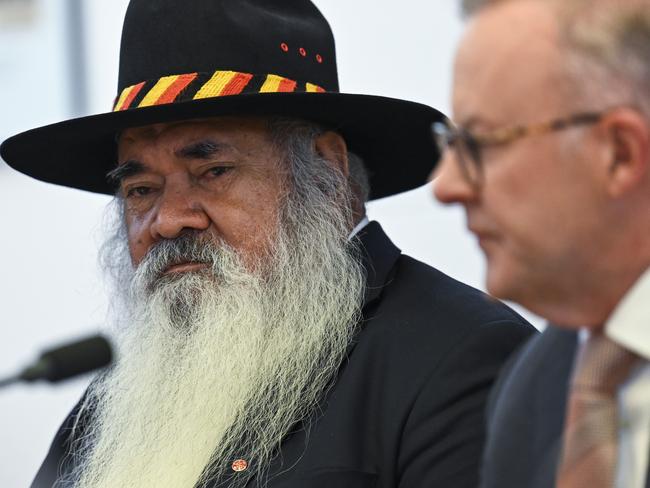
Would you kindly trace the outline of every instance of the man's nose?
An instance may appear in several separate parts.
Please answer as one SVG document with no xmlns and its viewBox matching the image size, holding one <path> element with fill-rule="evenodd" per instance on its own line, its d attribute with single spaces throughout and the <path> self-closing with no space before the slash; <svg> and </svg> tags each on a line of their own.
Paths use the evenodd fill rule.
<svg viewBox="0 0 650 488">
<path fill-rule="evenodd" d="M 191 185 L 187 185 L 182 188 L 177 187 L 173 188 L 165 188 L 159 200 L 154 218 L 150 229 L 152 237 L 156 240 L 161 238 L 168 239 L 176 238 L 185 231 L 190 230 L 205 230 L 209 227 L 211 222 L 209 217 L 196 195 L 196 190 L 191 187 Z"/>
<path fill-rule="evenodd" d="M 448 204 L 453 203 L 464 203 L 476 198 L 476 188 L 469 182 L 468 182 L 455 158 L 456 157 L 451 150 L 447 150 L 444 154 L 436 169 L 433 174 L 433 194 L 440 202 Z"/>
</svg>

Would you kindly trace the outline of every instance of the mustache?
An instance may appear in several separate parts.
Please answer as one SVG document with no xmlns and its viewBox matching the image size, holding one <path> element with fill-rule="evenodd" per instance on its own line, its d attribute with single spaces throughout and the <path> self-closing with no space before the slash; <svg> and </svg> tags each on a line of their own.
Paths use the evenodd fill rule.
<svg viewBox="0 0 650 488">
<path fill-rule="evenodd" d="M 218 270 L 220 261 L 228 247 L 224 242 L 217 242 L 204 232 L 189 231 L 176 238 L 162 240 L 151 247 L 136 269 L 136 276 L 140 276 L 138 281 L 146 284 L 145 288 L 149 289 L 163 278 L 167 270 L 173 266 L 186 263 L 204 263 L 214 274 Z"/>
</svg>

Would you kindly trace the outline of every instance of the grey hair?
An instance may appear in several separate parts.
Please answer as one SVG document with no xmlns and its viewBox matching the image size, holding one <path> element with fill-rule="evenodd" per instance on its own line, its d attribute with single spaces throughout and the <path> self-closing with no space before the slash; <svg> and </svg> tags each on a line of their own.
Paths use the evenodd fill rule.
<svg viewBox="0 0 650 488">
<path fill-rule="evenodd" d="M 317 161 L 324 162 L 321 158 L 318 158 L 313 146 L 314 139 L 328 130 L 325 126 L 317 123 L 294 118 L 276 117 L 269 120 L 269 128 L 272 140 L 281 151 L 288 155 L 288 159 L 292 167 L 290 169 L 294 176 L 294 183 L 299 183 L 297 174 L 305 170 L 297 166 L 302 162 L 308 161 L 312 164 Z M 346 185 L 353 193 L 362 205 L 369 200 L 370 190 L 369 173 L 362 158 L 354 153 L 347 151 L 349 175 Z M 328 165 L 320 169 L 327 171 L 338 171 Z"/>
<path fill-rule="evenodd" d="M 575 86 L 575 101 L 590 110 L 607 108 L 611 106 L 623 104 L 634 106 L 648 116 L 650 111 L 650 0 L 537 0 L 551 6 L 556 14 L 560 30 L 561 47 L 566 51 L 566 71 L 570 82 Z M 484 8 L 516 0 L 461 0 L 461 10 L 464 17 L 469 18 L 480 13 Z"/>
<path fill-rule="evenodd" d="M 353 152 L 348 151 L 348 156 L 349 176 L 350 182 L 359 195 L 360 201 L 365 204 L 369 200 L 371 188 L 370 185 L 369 172 L 362 158 Z"/>
</svg>

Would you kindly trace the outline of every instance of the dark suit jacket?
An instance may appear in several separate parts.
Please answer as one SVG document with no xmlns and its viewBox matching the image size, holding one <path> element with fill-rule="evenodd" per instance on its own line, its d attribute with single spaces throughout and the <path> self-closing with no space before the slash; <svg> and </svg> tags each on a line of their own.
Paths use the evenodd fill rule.
<svg viewBox="0 0 650 488">
<path fill-rule="evenodd" d="M 481 474 L 481 488 L 554 488 L 556 471 L 562 443 L 562 436 L 569 385 L 578 340 L 576 332 L 549 326 L 543 333 L 531 339 L 521 351 L 512 357 L 495 386 L 490 399 L 487 413 L 488 419 L 488 434 Z M 650 475 L 646 479 L 646 487 L 650 488 Z"/>
<path fill-rule="evenodd" d="M 280 454 L 271 468 L 268 488 L 300 488 L 433 487 L 474 488 L 478 481 L 478 468 L 484 441 L 484 409 L 490 388 L 504 362 L 514 349 L 535 330 L 506 306 L 426 265 L 400 253 L 374 221 L 360 233 L 368 275 L 363 322 L 333 387 L 323 400 L 321 408 L 309 421 L 302 423 L 283 441 Z M 66 449 L 70 423 L 69 419 L 59 433 L 33 487 L 41 488 L 51 486 L 55 471 Z M 223 480 L 213 486 L 227 486 Z M 256 479 L 247 486 L 258 486 Z"/>
</svg>

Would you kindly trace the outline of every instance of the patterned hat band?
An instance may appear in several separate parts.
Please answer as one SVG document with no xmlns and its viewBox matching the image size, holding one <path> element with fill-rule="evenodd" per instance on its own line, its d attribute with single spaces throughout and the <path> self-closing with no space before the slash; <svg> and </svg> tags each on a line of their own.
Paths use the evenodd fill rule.
<svg viewBox="0 0 650 488">
<path fill-rule="evenodd" d="M 308 82 L 302 83 L 273 74 L 254 74 L 230 71 L 217 71 L 212 73 L 195 73 L 167 76 L 158 79 L 146 81 L 125 88 L 120 94 L 114 106 L 113 111 L 120 111 L 129 109 L 209 98 L 250 93 L 307 92 L 326 92 L 324 88 Z"/>
</svg>

